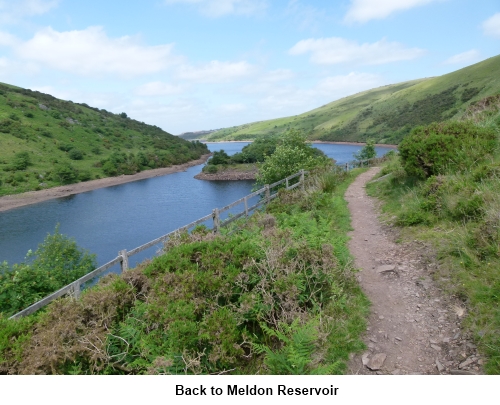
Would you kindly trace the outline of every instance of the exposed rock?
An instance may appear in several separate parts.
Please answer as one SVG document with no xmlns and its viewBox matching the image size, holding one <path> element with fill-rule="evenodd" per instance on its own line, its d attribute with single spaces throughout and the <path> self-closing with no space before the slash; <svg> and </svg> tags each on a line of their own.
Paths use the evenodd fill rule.
<svg viewBox="0 0 500 405">
<path fill-rule="evenodd" d="M 375 371 L 380 370 L 384 363 L 386 359 L 387 355 L 384 353 L 378 353 L 373 356 L 370 360 L 367 366 L 370 370 Z"/>
<path fill-rule="evenodd" d="M 43 104 L 39 103 L 38 105 L 41 110 L 48 110 L 51 109 Z"/>
<path fill-rule="evenodd" d="M 442 364 L 437 358 L 435 362 L 435 363 L 439 372 L 441 373 L 442 372 L 446 369 L 445 368 Z"/>
<path fill-rule="evenodd" d="M 381 265 L 383 266 L 378 266 L 376 270 L 378 272 L 376 273 L 384 274 L 382 273 L 396 272 L 396 266 L 394 265 Z"/>
</svg>

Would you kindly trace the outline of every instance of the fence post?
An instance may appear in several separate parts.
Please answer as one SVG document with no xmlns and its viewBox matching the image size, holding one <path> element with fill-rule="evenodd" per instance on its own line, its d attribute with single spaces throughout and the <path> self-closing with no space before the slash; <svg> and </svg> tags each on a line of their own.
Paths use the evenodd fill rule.
<svg viewBox="0 0 500 405">
<path fill-rule="evenodd" d="M 121 271 L 122 273 L 128 270 L 129 264 L 128 258 L 127 251 L 126 249 L 119 251 L 118 255 L 121 256 Z"/>
<path fill-rule="evenodd" d="M 73 284 L 73 297 L 76 299 L 78 299 L 80 295 L 80 282 L 76 281 Z"/>
<path fill-rule="evenodd" d="M 286 188 L 288 191 L 289 185 L 289 180 L 287 176 L 286 181 Z"/>
<path fill-rule="evenodd" d="M 269 185 L 266 184 L 264 187 L 265 187 L 265 198 L 267 204 L 270 200 L 270 190 Z"/>
<path fill-rule="evenodd" d="M 301 175 L 300 173 L 300 178 L 301 188 L 303 192 L 305 188 L 304 180 L 305 182 L 304 169 L 301 169 L 300 171 Z"/>
<path fill-rule="evenodd" d="M 216 207 L 213 211 L 213 221 L 214 227 L 213 232 L 217 234 L 218 233 L 219 233 L 220 226 L 220 222 L 219 209 L 217 208 Z"/>
<path fill-rule="evenodd" d="M 244 199 L 245 215 L 245 217 L 248 217 L 248 205 L 247 196 L 245 196 Z"/>
</svg>

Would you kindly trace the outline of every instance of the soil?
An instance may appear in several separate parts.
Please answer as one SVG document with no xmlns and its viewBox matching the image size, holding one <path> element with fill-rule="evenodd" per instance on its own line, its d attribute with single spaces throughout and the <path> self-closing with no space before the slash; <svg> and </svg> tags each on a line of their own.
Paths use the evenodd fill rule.
<svg viewBox="0 0 500 405">
<path fill-rule="evenodd" d="M 218 181 L 227 181 L 250 180 L 255 180 L 258 170 L 256 166 L 248 170 L 244 171 L 227 169 L 213 174 L 201 172 L 193 177 L 201 180 Z"/>
<path fill-rule="evenodd" d="M 108 187 L 135 181 L 155 177 L 161 176 L 186 170 L 187 168 L 204 163 L 211 155 L 211 153 L 202 156 L 198 159 L 183 164 L 162 168 L 144 171 L 131 175 L 123 175 L 116 177 L 112 177 L 95 180 L 51 188 L 47 189 L 0 197 L 0 212 L 48 200 L 67 196 L 106 187 Z"/>
<path fill-rule="evenodd" d="M 378 217 L 379 201 L 366 195 L 365 184 L 379 172 L 380 168 L 372 168 L 359 176 L 350 186 L 345 195 L 351 213 L 353 230 L 350 234 L 349 248 L 355 259 L 355 266 L 361 270 L 357 276 L 361 286 L 372 304 L 365 339 L 368 350 L 351 358 L 349 365 L 350 374 L 482 374 L 483 361 L 472 341 L 460 326 L 466 310 L 462 304 L 443 292 L 434 281 L 432 276 L 438 265 L 433 253 L 433 249 L 421 242 L 396 243 L 399 237 L 397 228 L 381 223 Z"/>
</svg>

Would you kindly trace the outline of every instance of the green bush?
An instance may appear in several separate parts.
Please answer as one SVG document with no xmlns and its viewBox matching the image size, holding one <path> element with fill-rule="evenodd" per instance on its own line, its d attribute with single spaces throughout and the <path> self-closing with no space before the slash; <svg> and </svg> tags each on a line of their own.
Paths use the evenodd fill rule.
<svg viewBox="0 0 500 405">
<path fill-rule="evenodd" d="M 69 184 L 77 182 L 78 178 L 78 172 L 69 162 L 65 162 L 56 166 L 54 170 L 54 177 L 62 184 Z"/>
<path fill-rule="evenodd" d="M 372 139 L 368 139 L 365 145 L 358 153 L 354 153 L 353 155 L 356 160 L 360 160 L 361 161 L 371 159 L 376 157 L 377 155 L 375 148 L 375 141 Z"/>
<path fill-rule="evenodd" d="M 423 178 L 455 171 L 460 171 L 474 167 L 487 155 L 492 153 L 497 143 L 497 137 L 495 131 L 491 128 L 484 128 L 477 126 L 470 122 L 450 122 L 448 123 L 435 123 L 425 127 L 417 127 L 399 144 L 399 150 L 403 166 L 408 175 Z"/>
<path fill-rule="evenodd" d="M 219 150 L 221 151 L 215 151 L 212 156 L 209 160 L 208 164 L 215 165 L 219 165 L 228 164 L 230 160 L 230 158 L 224 150 Z"/>
<path fill-rule="evenodd" d="M 257 180 L 257 184 L 271 184 L 295 173 L 302 169 L 306 170 L 331 164 L 331 160 L 324 155 L 318 157 L 318 150 L 306 142 L 306 138 L 300 131 L 294 130 L 290 130 L 282 135 L 274 153 L 270 156 L 266 156 L 265 161 L 259 169 Z"/>
<path fill-rule="evenodd" d="M 78 247 L 75 241 L 60 233 L 57 226 L 53 235 L 48 234 L 35 252 L 28 251 L 27 262 L 9 266 L 6 262 L 0 263 L 0 311 L 6 315 L 11 315 L 17 312 L 88 273 L 96 268 L 96 260 L 95 256 Z"/>
<path fill-rule="evenodd" d="M 28 152 L 20 152 L 15 155 L 13 163 L 13 168 L 16 170 L 24 170 L 31 164 L 31 160 L 30 156 Z"/>
<path fill-rule="evenodd" d="M 71 149 L 73 150 L 70 150 L 68 155 L 70 159 L 75 160 L 82 160 L 83 158 L 83 152 L 79 150 L 75 149 Z"/>
<path fill-rule="evenodd" d="M 212 164 L 208 164 L 203 168 L 203 172 L 209 173 L 210 174 L 214 174 L 218 172 L 218 169 L 216 165 Z"/>
</svg>

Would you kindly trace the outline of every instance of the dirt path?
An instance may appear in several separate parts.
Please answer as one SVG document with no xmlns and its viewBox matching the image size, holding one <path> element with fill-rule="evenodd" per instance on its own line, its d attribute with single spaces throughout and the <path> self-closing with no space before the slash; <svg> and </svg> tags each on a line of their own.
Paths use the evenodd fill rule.
<svg viewBox="0 0 500 405">
<path fill-rule="evenodd" d="M 480 374 L 482 361 L 474 345 L 462 332 L 460 325 L 465 310 L 444 296 L 434 283 L 432 275 L 435 264 L 428 260 L 425 247 L 418 243 L 398 244 L 394 242 L 397 231 L 378 222 L 377 200 L 366 195 L 364 186 L 380 169 L 372 168 L 356 179 L 348 189 L 345 196 L 351 213 L 353 229 L 349 246 L 351 252 L 355 258 L 355 266 L 361 269 L 358 278 L 363 289 L 372 303 L 371 313 L 365 339 L 368 349 L 365 353 L 352 357 L 350 364 L 350 374 Z"/>
</svg>

